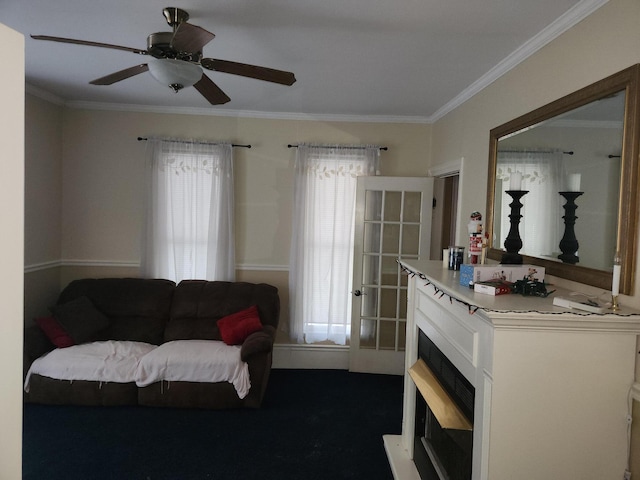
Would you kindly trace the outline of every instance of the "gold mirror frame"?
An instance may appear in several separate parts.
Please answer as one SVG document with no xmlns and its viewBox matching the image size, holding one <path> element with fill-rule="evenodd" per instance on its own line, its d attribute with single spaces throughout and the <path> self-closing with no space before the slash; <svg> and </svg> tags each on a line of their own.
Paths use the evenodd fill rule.
<svg viewBox="0 0 640 480">
<path fill-rule="evenodd" d="M 638 223 L 638 198 L 637 191 L 640 187 L 638 173 L 640 130 L 640 94 L 639 90 L 640 64 L 637 64 L 493 129 L 490 133 L 486 229 L 490 233 L 487 257 L 499 261 L 505 251 L 493 245 L 494 207 L 498 142 L 500 138 L 618 92 L 625 91 L 625 107 L 621 158 L 620 191 L 618 205 L 616 246 L 622 260 L 620 284 L 620 294 L 633 294 L 636 257 L 636 243 Z M 523 255 L 523 262 L 544 266 L 547 274 L 608 290 L 612 289 L 612 271 L 602 270 L 563 263 L 542 258 Z"/>
</svg>

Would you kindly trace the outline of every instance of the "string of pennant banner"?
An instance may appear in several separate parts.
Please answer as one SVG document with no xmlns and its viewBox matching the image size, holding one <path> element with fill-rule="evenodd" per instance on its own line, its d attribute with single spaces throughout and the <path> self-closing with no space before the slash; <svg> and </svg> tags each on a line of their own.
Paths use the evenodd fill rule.
<svg viewBox="0 0 640 480">
<path fill-rule="evenodd" d="M 423 286 L 429 286 L 433 287 L 434 291 L 433 295 L 439 299 L 443 298 L 448 299 L 451 304 L 455 302 L 466 308 L 471 316 L 479 310 L 488 312 L 503 313 L 535 313 L 549 315 L 561 315 L 568 314 L 588 316 L 595 316 L 613 315 L 627 317 L 637 315 L 633 313 L 614 312 L 600 313 L 596 313 L 584 311 L 571 310 L 569 311 L 555 312 L 532 310 L 504 310 L 487 308 L 464 301 L 446 292 L 440 288 L 434 283 L 429 280 L 423 273 L 413 270 L 402 264 L 399 258 L 396 260 L 402 271 L 411 277 L 415 276 L 425 282 Z"/>
</svg>

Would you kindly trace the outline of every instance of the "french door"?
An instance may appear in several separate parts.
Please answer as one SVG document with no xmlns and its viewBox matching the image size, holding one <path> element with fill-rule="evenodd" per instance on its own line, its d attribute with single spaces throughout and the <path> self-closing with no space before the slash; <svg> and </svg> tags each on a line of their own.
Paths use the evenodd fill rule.
<svg viewBox="0 0 640 480">
<path fill-rule="evenodd" d="M 349 360 L 351 371 L 374 373 L 403 374 L 407 304 L 407 276 L 402 274 L 397 262 L 398 258 L 410 259 L 429 258 L 433 179 L 424 177 L 398 177 L 362 176 L 357 178 L 356 211 L 354 243 L 354 258 L 352 292 L 352 310 Z"/>
</svg>

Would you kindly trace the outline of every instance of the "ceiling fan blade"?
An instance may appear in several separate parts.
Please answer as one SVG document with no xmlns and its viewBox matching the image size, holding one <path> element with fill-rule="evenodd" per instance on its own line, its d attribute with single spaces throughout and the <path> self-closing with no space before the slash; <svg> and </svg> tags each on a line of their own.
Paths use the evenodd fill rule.
<svg viewBox="0 0 640 480">
<path fill-rule="evenodd" d="M 190 53 L 201 52 L 204 46 L 212 40 L 215 36 L 213 33 L 209 32 L 203 28 L 198 26 L 183 22 L 178 27 L 175 32 L 171 42 L 171 47 L 180 52 L 186 52 Z"/>
<path fill-rule="evenodd" d="M 115 72 L 111 74 L 94 80 L 88 83 L 95 85 L 110 85 L 117 82 L 148 71 L 148 64 L 141 64 L 119 71 Z"/>
<path fill-rule="evenodd" d="M 89 41 L 73 39 L 58 37 L 42 35 L 31 35 L 31 38 L 38 40 L 42 40 L 65 43 L 98 47 L 116 49 L 130 52 L 143 55 L 147 55 L 147 51 L 134 48 L 104 43 Z"/>
<path fill-rule="evenodd" d="M 296 79 L 293 73 L 289 72 L 241 63 L 209 58 L 203 58 L 201 62 L 202 67 L 212 70 L 266 81 L 286 85 L 291 85 L 295 83 Z"/>
<path fill-rule="evenodd" d="M 193 86 L 213 105 L 218 105 L 226 103 L 230 101 L 230 98 L 207 76 L 203 73 L 202 78 Z"/>
</svg>

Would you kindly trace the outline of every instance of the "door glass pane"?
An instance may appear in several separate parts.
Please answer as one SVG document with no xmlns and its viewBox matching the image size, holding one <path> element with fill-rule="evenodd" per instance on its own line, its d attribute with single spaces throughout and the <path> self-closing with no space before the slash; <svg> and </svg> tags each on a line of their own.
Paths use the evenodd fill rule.
<svg viewBox="0 0 640 480">
<path fill-rule="evenodd" d="M 402 250 L 402 255 L 419 255 L 419 245 L 420 225 L 403 225 Z"/>
<path fill-rule="evenodd" d="M 384 224 L 384 228 L 383 247 L 382 246 L 383 253 L 388 253 L 399 254 L 399 247 L 400 225 L 396 224 Z"/>
<path fill-rule="evenodd" d="M 380 316 L 387 318 L 397 318 L 397 293 L 396 289 L 386 288 L 381 290 L 381 297 Z"/>
<path fill-rule="evenodd" d="M 406 340 L 406 321 L 399 321 L 398 326 L 398 349 L 399 351 L 403 351 L 405 350 Z"/>
<path fill-rule="evenodd" d="M 382 191 L 366 190 L 365 193 L 365 214 L 364 221 L 381 221 Z"/>
<path fill-rule="evenodd" d="M 381 224 L 375 223 L 366 223 L 364 226 L 364 243 L 363 248 L 365 253 L 380 253 L 380 240 Z"/>
<path fill-rule="evenodd" d="M 368 288 L 363 292 L 366 294 L 361 296 L 361 317 L 377 317 L 377 311 L 378 289 L 374 288 Z"/>
<path fill-rule="evenodd" d="M 362 273 L 363 271 L 362 284 L 365 285 L 378 285 L 379 281 L 379 256 L 375 255 L 371 255 L 365 254 L 363 256 L 363 260 Z"/>
<path fill-rule="evenodd" d="M 400 297 L 399 306 L 399 313 L 398 317 L 402 319 L 406 319 L 407 315 L 407 290 L 402 288 L 399 292 Z"/>
<path fill-rule="evenodd" d="M 399 276 L 399 267 L 395 256 L 384 256 L 382 259 L 382 267 L 381 284 L 384 285 L 394 286 L 398 286 Z"/>
<path fill-rule="evenodd" d="M 402 192 L 392 192 L 386 191 L 384 198 L 384 221 L 400 221 L 401 208 L 402 202 Z"/>
<path fill-rule="evenodd" d="M 376 326 L 377 321 L 370 319 L 362 319 L 360 326 L 360 348 L 375 349 L 376 347 L 376 333 L 377 335 Z"/>
<path fill-rule="evenodd" d="M 380 325 L 379 344 L 381 350 L 395 350 L 396 342 L 396 321 L 387 321 L 381 320 Z"/>
<path fill-rule="evenodd" d="M 421 196 L 422 196 L 421 192 L 404 192 L 403 222 L 413 222 L 420 223 Z"/>
</svg>

